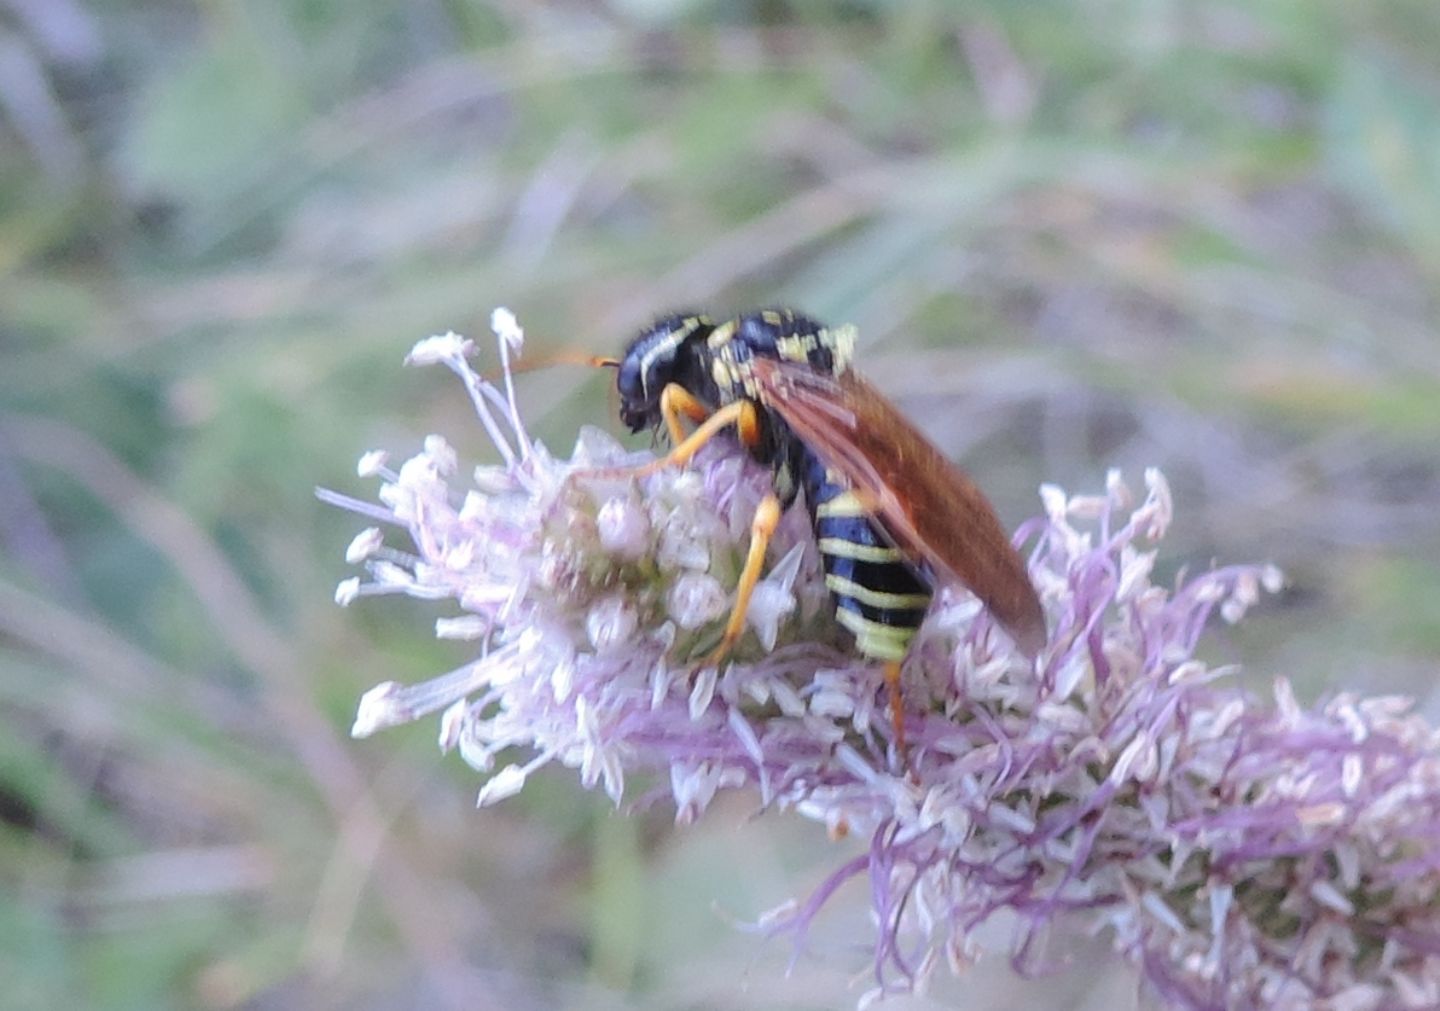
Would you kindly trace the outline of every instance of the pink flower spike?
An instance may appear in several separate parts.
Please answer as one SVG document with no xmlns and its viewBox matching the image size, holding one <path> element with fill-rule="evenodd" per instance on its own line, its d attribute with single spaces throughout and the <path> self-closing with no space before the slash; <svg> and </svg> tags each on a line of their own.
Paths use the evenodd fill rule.
<svg viewBox="0 0 1440 1011">
<path fill-rule="evenodd" d="M 1213 567 L 1172 583 L 1154 577 L 1184 566 L 1164 545 L 1178 505 L 1158 469 L 1133 490 L 1116 471 L 1085 495 L 1042 487 L 1042 514 L 1026 523 L 1028 557 L 1052 633 L 1036 663 L 1019 653 L 976 599 L 959 588 L 940 593 L 902 668 L 907 755 L 895 748 L 881 671 L 856 657 L 834 619 L 804 508 L 783 516 L 743 635 L 724 664 L 707 662 L 728 617 L 755 507 L 773 479 L 730 439 L 712 439 L 686 467 L 625 474 L 647 460 L 594 429 L 582 433 L 572 460 L 554 458 L 525 434 L 507 375 L 520 324 L 498 312 L 494 321 L 507 394 L 485 384 L 466 359 L 468 342 L 451 334 L 417 345 L 412 361 L 441 361 L 461 376 L 503 463 L 477 471 L 438 438 L 396 470 L 372 463 L 383 507 L 324 492 L 321 497 L 393 530 L 385 546 L 367 529 L 350 550 L 367 575 L 341 584 L 340 602 L 383 591 L 449 602 L 436 632 L 475 646 L 475 661 L 421 685 L 381 684 L 361 700 L 355 736 L 441 711 L 442 742 L 484 775 L 482 806 L 515 795 L 539 766 L 556 762 L 619 803 L 636 777 L 670 793 L 679 823 L 696 820 L 722 791 L 757 790 L 769 818 L 789 811 L 862 845 L 836 844 L 835 870 L 813 894 L 766 919 L 764 930 L 802 940 L 837 887 L 858 877 L 871 889 L 873 1000 L 916 987 L 945 966 L 962 972 L 994 924 L 1015 924 L 1011 960 L 1023 972 L 1044 970 L 1044 942 L 1061 924 L 1102 933 L 1165 1006 L 1201 1009 L 1268 1007 L 1372 1009 L 1435 1007 L 1440 996 L 1440 736 L 1407 700 L 1343 694 L 1306 706 L 1282 676 L 1259 698 L 1196 650 L 1213 622 L 1247 620 L 1284 581 L 1273 565 Z"/>
</svg>

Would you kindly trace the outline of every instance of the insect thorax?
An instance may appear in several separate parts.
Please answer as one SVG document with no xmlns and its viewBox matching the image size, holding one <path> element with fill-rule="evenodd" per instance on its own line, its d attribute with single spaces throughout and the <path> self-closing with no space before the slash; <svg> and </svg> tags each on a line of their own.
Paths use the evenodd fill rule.
<svg viewBox="0 0 1440 1011">
<path fill-rule="evenodd" d="M 745 397 L 763 403 L 765 398 L 754 377 L 752 364 L 755 358 L 777 359 L 807 366 L 824 375 L 839 376 L 849 369 L 855 342 L 855 328 L 849 325 L 831 328 L 789 309 L 773 309 L 744 315 L 714 327 L 705 340 L 711 359 L 710 374 L 720 406 Z"/>
<path fill-rule="evenodd" d="M 659 319 L 631 342 L 621 363 L 618 379 L 622 419 L 634 432 L 661 425 L 660 395 L 665 386 L 674 383 L 714 410 L 746 398 L 760 406 L 761 439 L 748 447 L 751 456 L 771 469 L 775 491 L 787 508 L 798 493 L 808 451 L 772 409 L 752 367 L 757 358 L 790 362 L 825 376 L 838 376 L 849 370 L 856 334 L 852 326 L 831 328 L 790 309 L 766 309 L 744 314 L 718 325 L 696 313 L 678 313 Z"/>
</svg>

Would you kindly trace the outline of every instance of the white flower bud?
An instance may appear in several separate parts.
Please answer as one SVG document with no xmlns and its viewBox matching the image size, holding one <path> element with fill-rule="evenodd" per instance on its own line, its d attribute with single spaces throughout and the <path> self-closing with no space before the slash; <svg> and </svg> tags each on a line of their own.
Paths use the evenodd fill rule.
<svg viewBox="0 0 1440 1011">
<path fill-rule="evenodd" d="M 524 340 L 524 333 L 514 313 L 506 307 L 497 307 L 492 312 L 490 322 L 491 328 L 495 335 L 513 351 L 517 352 L 521 350 Z"/>
<path fill-rule="evenodd" d="M 388 459 L 389 454 L 382 450 L 372 450 L 363 454 L 357 465 L 357 476 L 364 478 L 374 476 L 384 467 Z"/>
<path fill-rule="evenodd" d="M 346 549 L 345 558 L 348 564 L 356 564 L 371 557 L 383 544 L 383 532 L 377 527 L 368 527 L 354 538 Z"/>
<path fill-rule="evenodd" d="M 477 808 L 490 806 L 518 793 L 523 789 L 527 777 L 523 769 L 519 766 L 512 764 L 504 767 L 486 782 L 477 796 Z"/>
<path fill-rule="evenodd" d="M 406 365 L 429 365 L 439 363 L 462 363 L 473 349 L 474 343 L 451 331 L 444 334 L 428 337 L 416 343 L 404 360 Z"/>
<path fill-rule="evenodd" d="M 669 614 L 681 629 L 694 630 L 725 615 L 728 610 L 729 596 L 717 579 L 705 573 L 685 573 L 677 579 L 667 596 L 667 606 Z"/>
<path fill-rule="evenodd" d="M 638 626 L 638 616 L 623 596 L 612 595 L 603 598 L 592 605 L 586 617 L 586 632 L 596 651 L 602 653 L 618 648 L 628 643 L 634 635 Z"/>
<path fill-rule="evenodd" d="M 596 527 L 601 547 L 607 553 L 627 561 L 641 558 L 648 548 L 651 529 L 647 511 L 636 502 L 627 497 L 616 496 L 606 500 L 599 510 L 596 519 Z"/>
</svg>

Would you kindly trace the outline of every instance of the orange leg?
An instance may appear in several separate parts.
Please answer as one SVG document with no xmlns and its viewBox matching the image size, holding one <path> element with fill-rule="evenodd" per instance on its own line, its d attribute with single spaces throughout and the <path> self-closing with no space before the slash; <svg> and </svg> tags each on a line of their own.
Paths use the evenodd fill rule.
<svg viewBox="0 0 1440 1011">
<path fill-rule="evenodd" d="M 631 471 L 637 476 L 643 476 L 657 472 L 671 466 L 679 466 L 688 463 L 710 439 L 727 427 L 738 425 L 748 405 L 744 402 L 736 402 L 720 409 L 712 414 L 692 432 L 681 440 L 667 455 Z"/>
<path fill-rule="evenodd" d="M 768 546 L 783 513 L 777 496 L 772 492 L 761 501 L 752 520 L 751 538 L 745 564 L 736 589 L 736 600 L 720 642 L 702 661 L 702 666 L 718 665 L 723 662 L 744 632 L 748 608 L 755 588 L 761 576 Z"/>
<path fill-rule="evenodd" d="M 571 472 L 564 480 L 607 479 L 648 476 L 672 466 L 682 466 L 690 461 L 710 439 L 727 427 L 734 425 L 742 431 L 746 428 L 744 417 L 755 412 L 755 408 L 745 402 L 735 402 L 709 415 L 694 431 L 680 439 L 668 454 L 638 467 L 600 467 Z M 666 415 L 666 424 L 683 435 L 678 416 Z"/>
<path fill-rule="evenodd" d="M 733 425 L 742 444 L 748 447 L 758 445 L 762 435 L 759 408 L 750 400 L 738 400 L 713 412 L 681 385 L 671 383 L 662 392 L 660 403 L 662 416 L 675 444 L 667 455 L 641 467 L 624 471 L 638 477 L 650 474 L 671 466 L 684 466 L 719 432 Z M 771 491 L 761 502 L 752 521 L 751 540 L 737 588 L 737 597 L 719 644 L 707 656 L 702 665 L 717 665 L 725 659 L 744 632 L 749 603 L 761 577 L 768 546 L 782 514 L 779 498 Z M 682 416 L 698 423 L 697 427 L 686 436 L 681 420 Z"/>
<path fill-rule="evenodd" d="M 680 440 L 667 455 L 632 471 L 637 476 L 644 476 L 669 467 L 686 464 L 719 432 L 732 425 L 736 427 L 741 442 L 748 447 L 758 443 L 761 435 L 759 409 L 752 401 L 740 400 L 727 405 L 712 413 L 692 432 Z M 666 423 L 678 430 L 680 424 L 677 415 L 666 415 Z M 683 412 L 684 408 L 679 407 L 680 397 L 672 398 L 672 405 Z M 693 405 L 700 403 L 690 398 Z"/>
<path fill-rule="evenodd" d="M 704 417 L 704 405 L 677 384 L 672 384 L 663 391 L 661 401 L 662 412 L 674 435 L 680 430 L 678 414 L 683 413 L 698 421 L 697 414 L 704 419 L 693 433 L 679 441 L 662 465 L 687 462 L 713 435 L 726 425 L 735 424 L 740 441 L 747 447 L 757 445 L 761 436 L 759 411 L 751 401 L 741 400 Z M 749 604 L 762 574 L 768 547 L 782 514 L 779 498 L 771 491 L 760 503 L 752 520 L 751 539 L 736 591 L 736 600 L 719 643 L 701 662 L 706 665 L 718 665 L 724 661 L 744 633 Z"/>
<path fill-rule="evenodd" d="M 903 766 L 911 780 L 918 782 L 918 778 L 910 762 L 904 727 L 903 703 L 900 678 L 902 666 L 900 661 L 886 661 L 883 671 L 884 680 L 887 690 L 895 744 Z"/>
<path fill-rule="evenodd" d="M 762 431 L 758 405 L 748 400 L 738 400 L 712 412 L 707 406 L 678 384 L 670 383 L 662 392 L 660 400 L 661 415 L 675 445 L 668 454 L 640 467 L 620 467 L 596 468 L 574 472 L 567 478 L 645 476 L 672 466 L 682 466 L 690 461 L 710 439 L 727 427 L 734 426 L 743 445 L 753 447 L 761 440 Z M 682 416 L 696 422 L 698 426 L 687 435 L 681 420 Z"/>
<path fill-rule="evenodd" d="M 686 434 L 680 419 L 682 415 L 698 426 L 711 416 L 712 412 L 709 407 L 678 383 L 670 383 L 662 391 L 660 402 L 661 413 L 671 437 L 673 445 L 678 446 L 684 441 Z"/>
</svg>

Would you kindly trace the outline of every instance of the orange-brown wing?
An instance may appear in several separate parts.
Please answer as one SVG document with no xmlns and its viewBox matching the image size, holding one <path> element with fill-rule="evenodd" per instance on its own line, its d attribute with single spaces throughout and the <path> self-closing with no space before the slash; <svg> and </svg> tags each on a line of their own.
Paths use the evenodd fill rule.
<svg viewBox="0 0 1440 1011">
<path fill-rule="evenodd" d="M 1043 611 L 1023 563 L 985 495 L 872 386 L 850 373 L 837 378 L 788 362 L 756 357 L 752 365 L 765 402 L 832 469 L 839 473 L 897 547 L 930 570 L 938 582 L 958 581 L 970 589 L 1009 632 L 1027 655 L 1034 656 L 1048 638 Z"/>
</svg>

